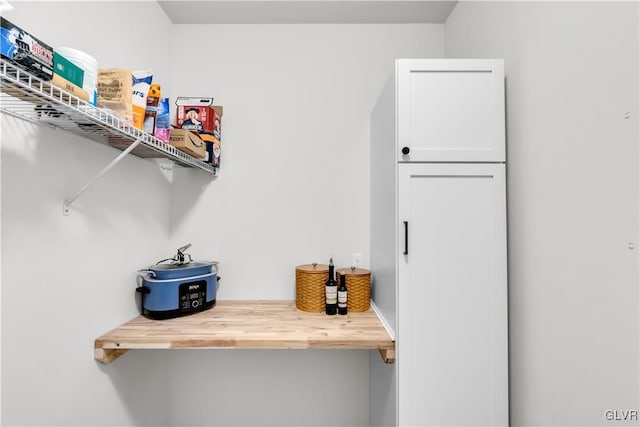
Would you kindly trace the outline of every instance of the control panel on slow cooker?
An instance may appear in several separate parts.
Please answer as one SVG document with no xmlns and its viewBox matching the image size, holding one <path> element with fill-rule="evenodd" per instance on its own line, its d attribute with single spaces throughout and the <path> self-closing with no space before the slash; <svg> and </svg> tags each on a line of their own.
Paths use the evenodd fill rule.
<svg viewBox="0 0 640 427">
<path fill-rule="evenodd" d="M 206 298 L 206 281 L 202 280 L 199 281 L 182 283 L 179 287 L 180 309 L 182 311 L 188 311 L 197 310 L 205 304 Z"/>
</svg>

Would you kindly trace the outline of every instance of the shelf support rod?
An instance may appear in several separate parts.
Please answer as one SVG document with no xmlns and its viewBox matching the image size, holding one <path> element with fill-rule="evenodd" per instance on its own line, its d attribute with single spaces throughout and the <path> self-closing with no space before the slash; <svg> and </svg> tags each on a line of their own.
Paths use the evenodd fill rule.
<svg viewBox="0 0 640 427">
<path fill-rule="evenodd" d="M 70 198 L 66 200 L 63 204 L 63 215 L 68 216 L 69 214 L 69 209 L 72 203 L 76 200 L 83 194 L 96 182 L 111 169 L 132 151 L 142 142 L 142 139 L 138 138 L 123 151 L 114 159 L 95 177 L 80 189 L 77 194 Z"/>
</svg>

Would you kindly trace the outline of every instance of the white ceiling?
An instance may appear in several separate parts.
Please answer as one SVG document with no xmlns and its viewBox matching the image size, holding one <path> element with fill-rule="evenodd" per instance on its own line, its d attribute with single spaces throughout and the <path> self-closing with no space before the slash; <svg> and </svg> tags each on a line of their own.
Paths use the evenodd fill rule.
<svg viewBox="0 0 640 427">
<path fill-rule="evenodd" d="M 159 0 L 157 1 L 174 24 L 234 24 L 245 23 L 249 24 L 328 23 L 444 23 L 457 1 L 390 0 L 277 0 L 219 0 L 171 1 Z"/>
</svg>

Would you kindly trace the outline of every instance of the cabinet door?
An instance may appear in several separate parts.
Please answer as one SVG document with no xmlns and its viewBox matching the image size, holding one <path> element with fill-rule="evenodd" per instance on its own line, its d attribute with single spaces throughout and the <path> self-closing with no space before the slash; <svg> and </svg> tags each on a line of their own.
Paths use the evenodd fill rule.
<svg viewBox="0 0 640 427">
<path fill-rule="evenodd" d="M 398 156 L 399 161 L 449 161 L 453 162 L 476 161 L 499 162 L 505 160 L 505 125 L 503 60 L 438 60 L 397 60 Z M 408 154 L 403 154 L 403 148 L 410 150 Z"/>
<path fill-rule="evenodd" d="M 506 236 L 505 174 L 504 164 L 400 164 L 399 169 L 399 239 L 398 325 L 397 344 L 399 420 L 400 426 L 495 426 L 508 424 Z"/>
</svg>

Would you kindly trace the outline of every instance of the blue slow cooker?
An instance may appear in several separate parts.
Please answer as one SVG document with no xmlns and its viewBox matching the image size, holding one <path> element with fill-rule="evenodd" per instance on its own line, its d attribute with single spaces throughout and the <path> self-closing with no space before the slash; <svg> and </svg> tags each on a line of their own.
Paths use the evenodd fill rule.
<svg viewBox="0 0 640 427">
<path fill-rule="evenodd" d="M 213 262 L 189 262 L 178 264 L 158 264 L 138 273 L 142 284 L 135 290 L 142 294 L 142 314 L 153 319 L 167 319 L 199 312 L 211 308 L 215 304 L 218 278 L 216 269 Z"/>
</svg>

